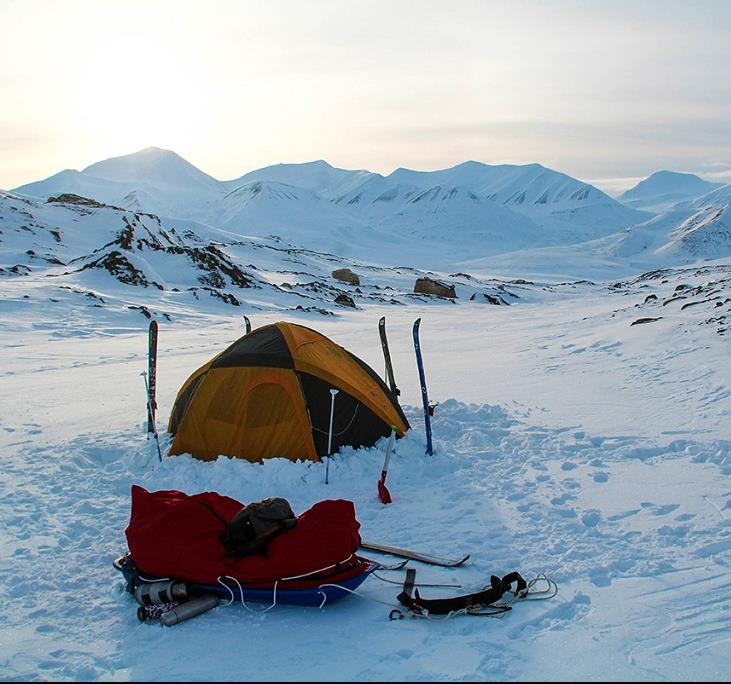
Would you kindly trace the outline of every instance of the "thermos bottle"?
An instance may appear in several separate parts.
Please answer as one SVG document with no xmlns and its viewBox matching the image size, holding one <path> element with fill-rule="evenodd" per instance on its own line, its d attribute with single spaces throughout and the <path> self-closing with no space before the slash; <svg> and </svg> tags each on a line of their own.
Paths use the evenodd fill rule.
<svg viewBox="0 0 731 684">
<path fill-rule="evenodd" d="M 137 601 L 143 607 L 151 605 L 185 601 L 188 597 L 187 587 L 185 583 L 172 581 L 160 581 L 158 582 L 148 582 L 142 583 L 136 587 L 134 594 Z"/>
<path fill-rule="evenodd" d="M 219 597 L 213 594 L 204 594 L 195 598 L 180 604 L 160 616 L 160 620 L 164 625 L 171 626 L 199 615 L 209 610 L 218 605 L 219 601 Z"/>
</svg>

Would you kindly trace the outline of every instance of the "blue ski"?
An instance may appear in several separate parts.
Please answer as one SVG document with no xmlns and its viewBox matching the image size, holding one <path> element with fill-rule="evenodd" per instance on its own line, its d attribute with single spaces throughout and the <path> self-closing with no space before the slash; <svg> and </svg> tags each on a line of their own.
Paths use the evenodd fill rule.
<svg viewBox="0 0 731 684">
<path fill-rule="evenodd" d="M 426 452 L 431 455 L 433 452 L 430 416 L 431 410 L 428 397 L 424 370 L 419 338 L 419 329 L 421 318 L 418 318 L 413 325 L 413 338 L 422 396 L 427 444 Z"/>
</svg>

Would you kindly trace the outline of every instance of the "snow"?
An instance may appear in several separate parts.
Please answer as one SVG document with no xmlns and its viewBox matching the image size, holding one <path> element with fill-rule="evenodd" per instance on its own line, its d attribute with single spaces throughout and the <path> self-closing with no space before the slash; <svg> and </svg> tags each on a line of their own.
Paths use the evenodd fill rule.
<svg viewBox="0 0 731 684">
<path fill-rule="evenodd" d="M 17 330 L 23 310 L 4 314 L 0 339 L 8 363 L 2 406 L 3 481 L 2 518 L 2 670 L 12 679 L 241 679 L 283 680 L 514 679 L 725 679 L 728 667 L 730 554 L 729 423 L 730 404 L 723 339 L 677 316 L 659 329 L 629 325 L 638 293 L 605 295 L 588 286 L 563 299 L 509 307 L 371 307 L 315 326 L 379 369 L 376 321 L 386 314 L 397 378 L 413 431 L 396 446 L 387 482 L 395 503 L 384 508 L 375 493 L 386 444 L 333 457 L 329 485 L 324 485 L 324 466 L 273 460 L 259 466 L 225 458 L 208 464 L 183 456 L 158 462 L 153 444 L 145 440 L 141 370 L 145 367 L 146 330 L 141 321 L 125 330 L 100 320 L 93 335 L 59 337 L 56 330 Z M 417 620 L 387 621 L 388 608 L 367 598 L 393 603 L 399 588 L 370 577 L 358 595 L 319 610 L 281 606 L 261 616 L 237 606 L 223 607 L 171 629 L 137 623 L 134 599 L 125 593 L 110 560 L 123 549 L 132 483 L 151 489 L 215 490 L 247 502 L 272 495 L 286 496 L 299 513 L 323 497 L 353 499 L 364 537 L 450 556 L 471 553 L 470 563 L 454 571 L 418 566 L 417 578 L 480 588 L 492 573 L 546 573 L 560 584 L 555 600 L 519 605 L 502 620 L 458 617 L 444 624 Z M 159 429 L 185 376 L 241 333 L 240 321 L 221 316 L 200 324 L 160 324 Z M 425 456 L 416 371 L 408 332 L 414 318 L 422 316 L 422 341 L 431 396 L 439 402 L 434 420 L 435 456 Z M 257 314 L 254 325 L 276 321 L 277 314 Z"/>
<path fill-rule="evenodd" d="M 8 680 L 509 680 L 513 681 L 726 680 L 731 667 L 731 485 L 731 393 L 728 346 L 731 311 L 731 259 L 722 251 L 723 193 L 697 207 L 694 200 L 636 226 L 605 233 L 596 226 L 617 208 L 591 201 L 569 221 L 554 217 L 539 224 L 549 232 L 562 223 L 593 240 L 567 244 L 551 232 L 552 243 L 491 255 L 480 232 L 462 231 L 462 244 L 452 247 L 447 212 L 423 210 L 435 239 L 427 243 L 410 224 L 388 241 L 372 224 L 313 189 L 260 178 L 230 191 L 228 225 L 72 202 L 47 203 L 0 192 L 0 348 L 4 350 L 0 404 L 0 673 Z M 451 569 L 416 564 L 417 580 L 458 584 L 461 588 L 424 588 L 425 597 L 480 590 L 491 577 L 517 570 L 529 579 L 544 572 L 559 584 L 559 594 L 549 601 L 520 602 L 500 620 L 459 615 L 449 620 L 387 619 L 400 587 L 371 576 L 354 595 L 320 609 L 279 605 L 264 614 L 226 605 L 172 628 L 137 622 L 136 603 L 110 562 L 124 551 L 132 484 L 152 490 L 215 491 L 248 502 L 270 496 L 285 496 L 298 514 L 325 497 L 353 500 L 364 538 L 449 557 L 472 554 L 466 565 Z M 394 503 L 384 507 L 376 495 L 387 439 L 368 449 L 345 449 L 331 459 L 327 486 L 324 465 L 273 459 L 257 465 L 228 458 L 203 463 L 184 455 L 158 460 L 154 442 L 146 437 L 145 385 L 148 313 L 160 322 L 157 426 L 164 447 L 170 443 L 164 428 L 177 392 L 190 373 L 244 333 L 243 313 L 256 327 L 284 319 L 316 328 L 384 373 L 376 322 L 385 314 L 397 384 L 412 429 L 395 447 L 386 481 Z M 534 216 L 481 196 L 472 201 L 465 183 L 446 184 L 438 194 L 430 181 L 424 207 L 482 204 L 538 226 Z M 428 457 L 410 326 L 419 317 L 429 397 L 438 404 L 432 420 L 435 454 Z M 149 284 L 133 284 L 103 268 L 83 268 L 115 252 L 124 257 Z M 455 301 L 413 294 L 414 279 L 427 275 L 456 285 Z M 702 256 L 659 248 L 700 230 L 712 236 Z M 349 266 L 362 277 L 359 289 L 333 280 L 331 270 Z M 333 303 L 341 291 L 354 298 L 356 310 Z M 485 304 L 482 294 L 499 297 L 510 306 Z M 400 581 L 404 571 L 380 571 L 379 576 Z M 411 197 L 403 184 L 398 206 L 407 207 Z M 234 294 L 238 307 L 221 299 Z"/>
<path fill-rule="evenodd" d="M 252 171 L 236 179 L 224 182 L 231 190 L 255 181 L 267 181 L 292 185 L 312 191 L 328 199 L 333 199 L 349 192 L 352 188 L 371 178 L 383 178 L 379 175 L 366 170 L 348 170 L 336 168 L 322 160 L 298 164 L 279 164 Z"/>
<path fill-rule="evenodd" d="M 665 170 L 654 173 L 625 192 L 618 198 L 622 203 L 635 208 L 659 212 L 667 211 L 680 202 L 696 199 L 720 187 L 723 184 L 706 181 L 693 174 L 675 172 Z"/>
</svg>

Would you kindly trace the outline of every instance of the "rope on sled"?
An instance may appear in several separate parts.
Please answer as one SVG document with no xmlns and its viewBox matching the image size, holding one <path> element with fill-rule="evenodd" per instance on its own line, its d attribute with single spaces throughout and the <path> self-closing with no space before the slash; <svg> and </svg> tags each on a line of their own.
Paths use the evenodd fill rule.
<svg viewBox="0 0 731 684">
<path fill-rule="evenodd" d="M 273 588 L 273 599 L 271 605 L 263 609 L 252 609 L 246 602 L 244 598 L 244 590 L 241 583 L 237 578 L 227 575 L 222 575 L 217 578 L 217 582 L 227 590 L 231 596 L 230 600 L 225 605 L 231 605 L 236 600 L 234 592 L 226 583 L 221 580 L 226 579 L 232 580 L 236 584 L 239 591 L 240 602 L 245 609 L 253 613 L 266 613 L 275 607 L 277 603 L 277 590 L 279 582 L 289 581 L 303 578 L 318 574 L 334 568 L 349 561 L 355 555 L 351 553 L 346 559 L 319 569 L 298 575 L 280 578 L 275 580 Z M 323 587 L 329 585 L 319 585 Z"/>
<path fill-rule="evenodd" d="M 239 592 L 240 601 L 243 607 L 250 612 L 260 614 L 265 613 L 276 607 L 277 587 L 280 580 L 275 581 L 273 589 L 273 599 L 272 604 L 265 608 L 260 610 L 254 609 L 248 606 L 244 598 L 244 592 L 241 583 L 235 577 L 224 575 L 217 578 L 217 582 L 227 589 L 231 593 L 231 598 L 226 605 L 231 605 L 235 600 L 235 596 L 233 590 L 220 580 L 223 578 L 233 580 L 237 585 Z"/>
</svg>

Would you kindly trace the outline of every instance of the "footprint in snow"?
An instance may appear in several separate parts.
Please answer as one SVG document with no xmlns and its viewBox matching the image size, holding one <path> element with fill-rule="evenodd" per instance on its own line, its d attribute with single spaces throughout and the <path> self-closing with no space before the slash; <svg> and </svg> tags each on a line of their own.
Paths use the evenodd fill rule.
<svg viewBox="0 0 731 684">
<path fill-rule="evenodd" d="M 593 480 L 597 483 L 606 483 L 609 479 L 609 474 L 606 472 L 601 471 L 595 472 L 592 476 Z"/>
<path fill-rule="evenodd" d="M 601 514 L 599 510 L 595 509 L 591 509 L 586 511 L 582 514 L 581 519 L 583 523 L 586 527 L 594 527 L 600 522 L 601 518 Z"/>
<path fill-rule="evenodd" d="M 641 509 L 634 509 L 621 513 L 615 514 L 607 518 L 608 520 L 613 522 L 617 521 L 636 515 Z"/>
<path fill-rule="evenodd" d="M 657 516 L 661 516 L 666 515 L 677 510 L 680 506 L 680 504 L 670 504 L 666 505 L 657 507 L 655 511 L 653 511 L 653 515 Z"/>
<path fill-rule="evenodd" d="M 661 516 L 666 515 L 676 510 L 680 507 L 680 504 L 669 504 L 660 506 L 655 504 L 651 502 L 641 502 L 641 507 L 651 512 L 652 515 L 657 516 Z"/>
</svg>

